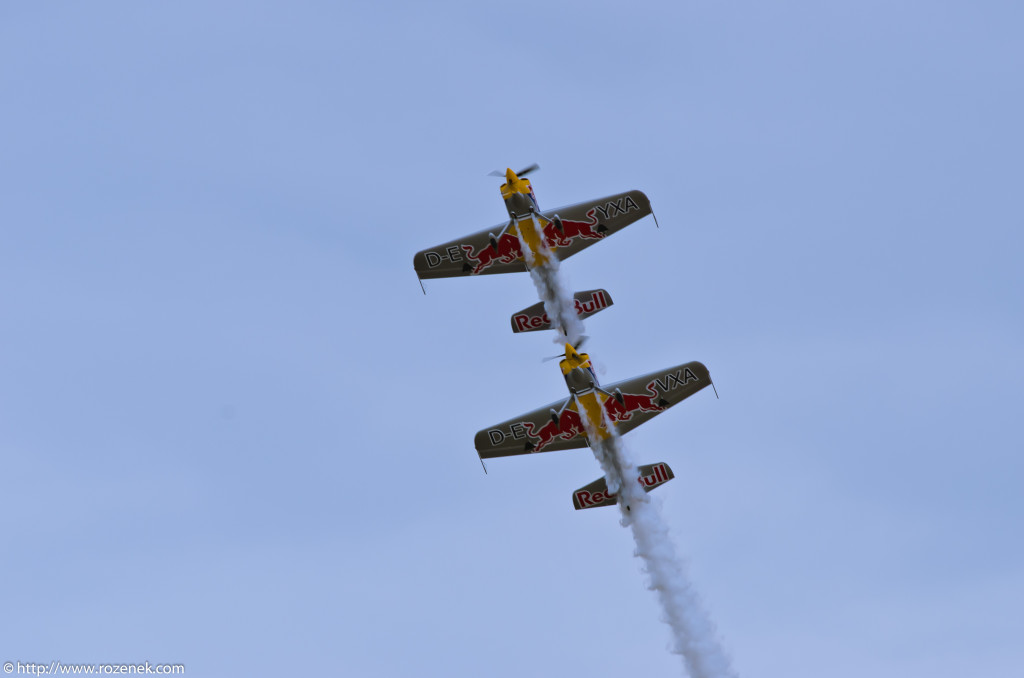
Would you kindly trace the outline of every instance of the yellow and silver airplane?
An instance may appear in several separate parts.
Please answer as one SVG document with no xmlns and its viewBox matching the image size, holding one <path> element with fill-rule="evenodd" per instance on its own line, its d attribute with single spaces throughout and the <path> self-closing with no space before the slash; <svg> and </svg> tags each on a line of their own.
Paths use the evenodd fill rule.
<svg viewBox="0 0 1024 678">
<path fill-rule="evenodd" d="M 649 199 L 642 191 L 634 190 L 546 211 L 540 209 L 531 184 L 525 175 L 536 169 L 538 165 L 532 165 L 517 173 L 508 168 L 502 175 L 506 180 L 501 186 L 501 193 L 510 221 L 415 253 L 414 267 L 420 279 L 518 272 L 543 264 L 552 256 L 563 260 L 652 213 Z"/>
<path fill-rule="evenodd" d="M 570 394 L 569 398 L 545 406 L 478 432 L 475 437 L 475 445 L 481 460 L 490 458 L 588 447 L 593 439 L 604 440 L 611 436 L 611 426 L 621 435 L 628 432 L 669 408 L 712 384 L 709 372 L 703 364 L 695 361 L 621 381 L 606 387 L 600 385 L 588 355 L 566 343 L 564 356 L 559 365 Z M 615 504 L 615 496 L 609 494 L 602 478 L 573 493 L 576 509 Z M 666 463 L 640 467 L 641 481 L 648 491 L 674 477 Z"/>
</svg>

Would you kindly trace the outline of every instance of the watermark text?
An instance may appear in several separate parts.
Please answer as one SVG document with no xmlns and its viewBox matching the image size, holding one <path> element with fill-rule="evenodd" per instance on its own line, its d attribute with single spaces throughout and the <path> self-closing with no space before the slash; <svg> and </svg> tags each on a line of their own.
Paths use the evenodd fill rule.
<svg viewBox="0 0 1024 678">
<path fill-rule="evenodd" d="M 134 663 L 66 664 L 58 660 L 54 660 L 48 663 L 32 662 L 6 661 L 3 666 L 4 673 L 10 675 L 31 675 L 35 676 L 50 675 L 185 675 L 185 668 L 184 664 L 152 663 L 148 661 Z"/>
</svg>

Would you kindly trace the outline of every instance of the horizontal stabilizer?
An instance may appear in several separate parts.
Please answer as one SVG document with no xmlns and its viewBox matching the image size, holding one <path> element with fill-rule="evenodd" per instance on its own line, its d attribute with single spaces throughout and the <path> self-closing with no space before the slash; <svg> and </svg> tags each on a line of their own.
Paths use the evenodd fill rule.
<svg viewBox="0 0 1024 678">
<path fill-rule="evenodd" d="M 576 510 L 595 507 L 616 505 L 618 495 L 609 493 L 605 479 L 603 477 L 578 490 L 573 493 L 573 503 Z M 674 478 L 674 475 L 668 464 L 662 462 L 638 467 L 640 474 L 638 480 L 646 493 Z"/>
<path fill-rule="evenodd" d="M 552 323 L 545 311 L 543 302 L 539 302 L 513 315 L 511 319 L 512 328 L 514 333 L 552 329 Z M 609 294 L 603 289 L 598 289 L 575 293 L 573 297 L 576 311 L 580 319 L 587 318 L 612 305 L 612 300 Z"/>
</svg>

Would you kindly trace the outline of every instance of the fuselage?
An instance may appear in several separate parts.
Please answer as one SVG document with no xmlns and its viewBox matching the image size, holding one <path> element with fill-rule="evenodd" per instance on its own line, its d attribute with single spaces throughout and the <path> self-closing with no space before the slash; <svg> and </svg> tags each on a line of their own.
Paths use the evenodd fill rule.
<svg viewBox="0 0 1024 678">
<path fill-rule="evenodd" d="M 514 219 L 524 218 L 533 213 L 539 213 L 539 207 L 529 179 L 519 177 L 510 169 L 506 169 L 506 182 L 501 187 L 501 193 L 510 217 Z"/>
<path fill-rule="evenodd" d="M 563 376 L 577 406 L 577 410 L 581 415 L 585 413 L 589 428 L 601 439 L 608 438 L 611 434 L 607 426 L 612 425 L 604 415 L 602 395 L 598 389 L 599 383 L 589 358 L 588 354 L 577 352 L 570 344 L 566 344 L 566 356 L 560 363 Z"/>
<path fill-rule="evenodd" d="M 501 185 L 501 193 L 512 222 L 512 227 L 528 252 L 523 252 L 526 265 L 530 268 L 544 265 L 549 261 L 550 249 L 544 241 L 544 226 L 548 223 L 540 214 L 539 206 L 529 180 L 518 176 L 509 167 L 506 171 L 506 182 Z"/>
</svg>

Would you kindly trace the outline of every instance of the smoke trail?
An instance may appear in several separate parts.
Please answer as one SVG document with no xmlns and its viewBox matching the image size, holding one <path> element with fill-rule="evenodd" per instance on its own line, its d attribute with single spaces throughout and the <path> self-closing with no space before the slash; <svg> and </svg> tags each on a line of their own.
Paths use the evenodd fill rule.
<svg viewBox="0 0 1024 678">
<path fill-rule="evenodd" d="M 635 555 L 642 559 L 651 590 L 655 590 L 664 613 L 664 620 L 672 630 L 673 640 L 672 651 L 682 656 L 686 672 L 693 678 L 735 678 L 735 674 L 717 639 L 715 628 L 688 578 L 685 567 L 676 552 L 658 504 L 652 502 L 636 480 L 640 473 L 629 456 L 613 424 L 605 418 L 605 428 L 612 432 L 610 437 L 602 439 L 594 425 L 588 421 L 585 408 L 579 407 L 579 414 L 583 422 L 591 448 L 604 473 L 609 491 L 618 494 L 623 526 L 630 527 L 636 546 Z M 557 260 L 543 243 L 540 254 L 547 260 L 538 264 L 519 234 L 530 272 L 549 317 L 560 321 L 566 333 L 566 339 L 575 345 L 583 335 L 583 325 L 575 310 L 571 293 L 561 281 Z M 535 218 L 532 224 L 544 242 Z"/>
<path fill-rule="evenodd" d="M 543 263 L 537 265 L 532 251 L 525 242 L 521 232 L 519 234 L 520 241 L 531 276 L 540 298 L 544 303 L 545 311 L 552 320 L 553 326 L 559 326 L 565 331 L 565 338 L 556 335 L 555 343 L 561 344 L 566 341 L 576 347 L 583 336 L 583 324 L 578 315 L 572 294 L 563 284 L 559 270 L 559 262 L 548 246 L 536 217 L 532 216 L 529 221 L 524 220 L 519 222 L 521 228 L 534 228 L 540 242 L 540 253 Z"/>
<path fill-rule="evenodd" d="M 579 407 L 578 412 L 588 439 L 589 446 L 604 472 L 608 491 L 613 494 L 620 494 L 624 478 L 628 478 L 630 469 L 622 467 L 620 458 L 616 456 L 615 451 L 612 447 L 606 444 L 609 441 L 601 439 L 594 424 L 590 420 L 585 408 Z"/>
<path fill-rule="evenodd" d="M 663 620 L 671 627 L 673 638 L 673 652 L 682 656 L 688 674 L 693 678 L 735 678 L 728 658 L 717 639 L 715 627 L 704 608 L 687 575 L 685 566 L 677 554 L 658 504 L 651 501 L 638 482 L 631 481 L 640 476 L 615 429 L 609 426 L 613 436 L 603 441 L 591 441 L 591 445 L 604 448 L 603 453 L 615 459 L 623 480 L 618 505 L 622 514 L 622 525 L 630 527 L 636 546 L 635 555 L 642 559 L 649 579 L 649 588 L 656 592 L 665 616 Z"/>
</svg>

